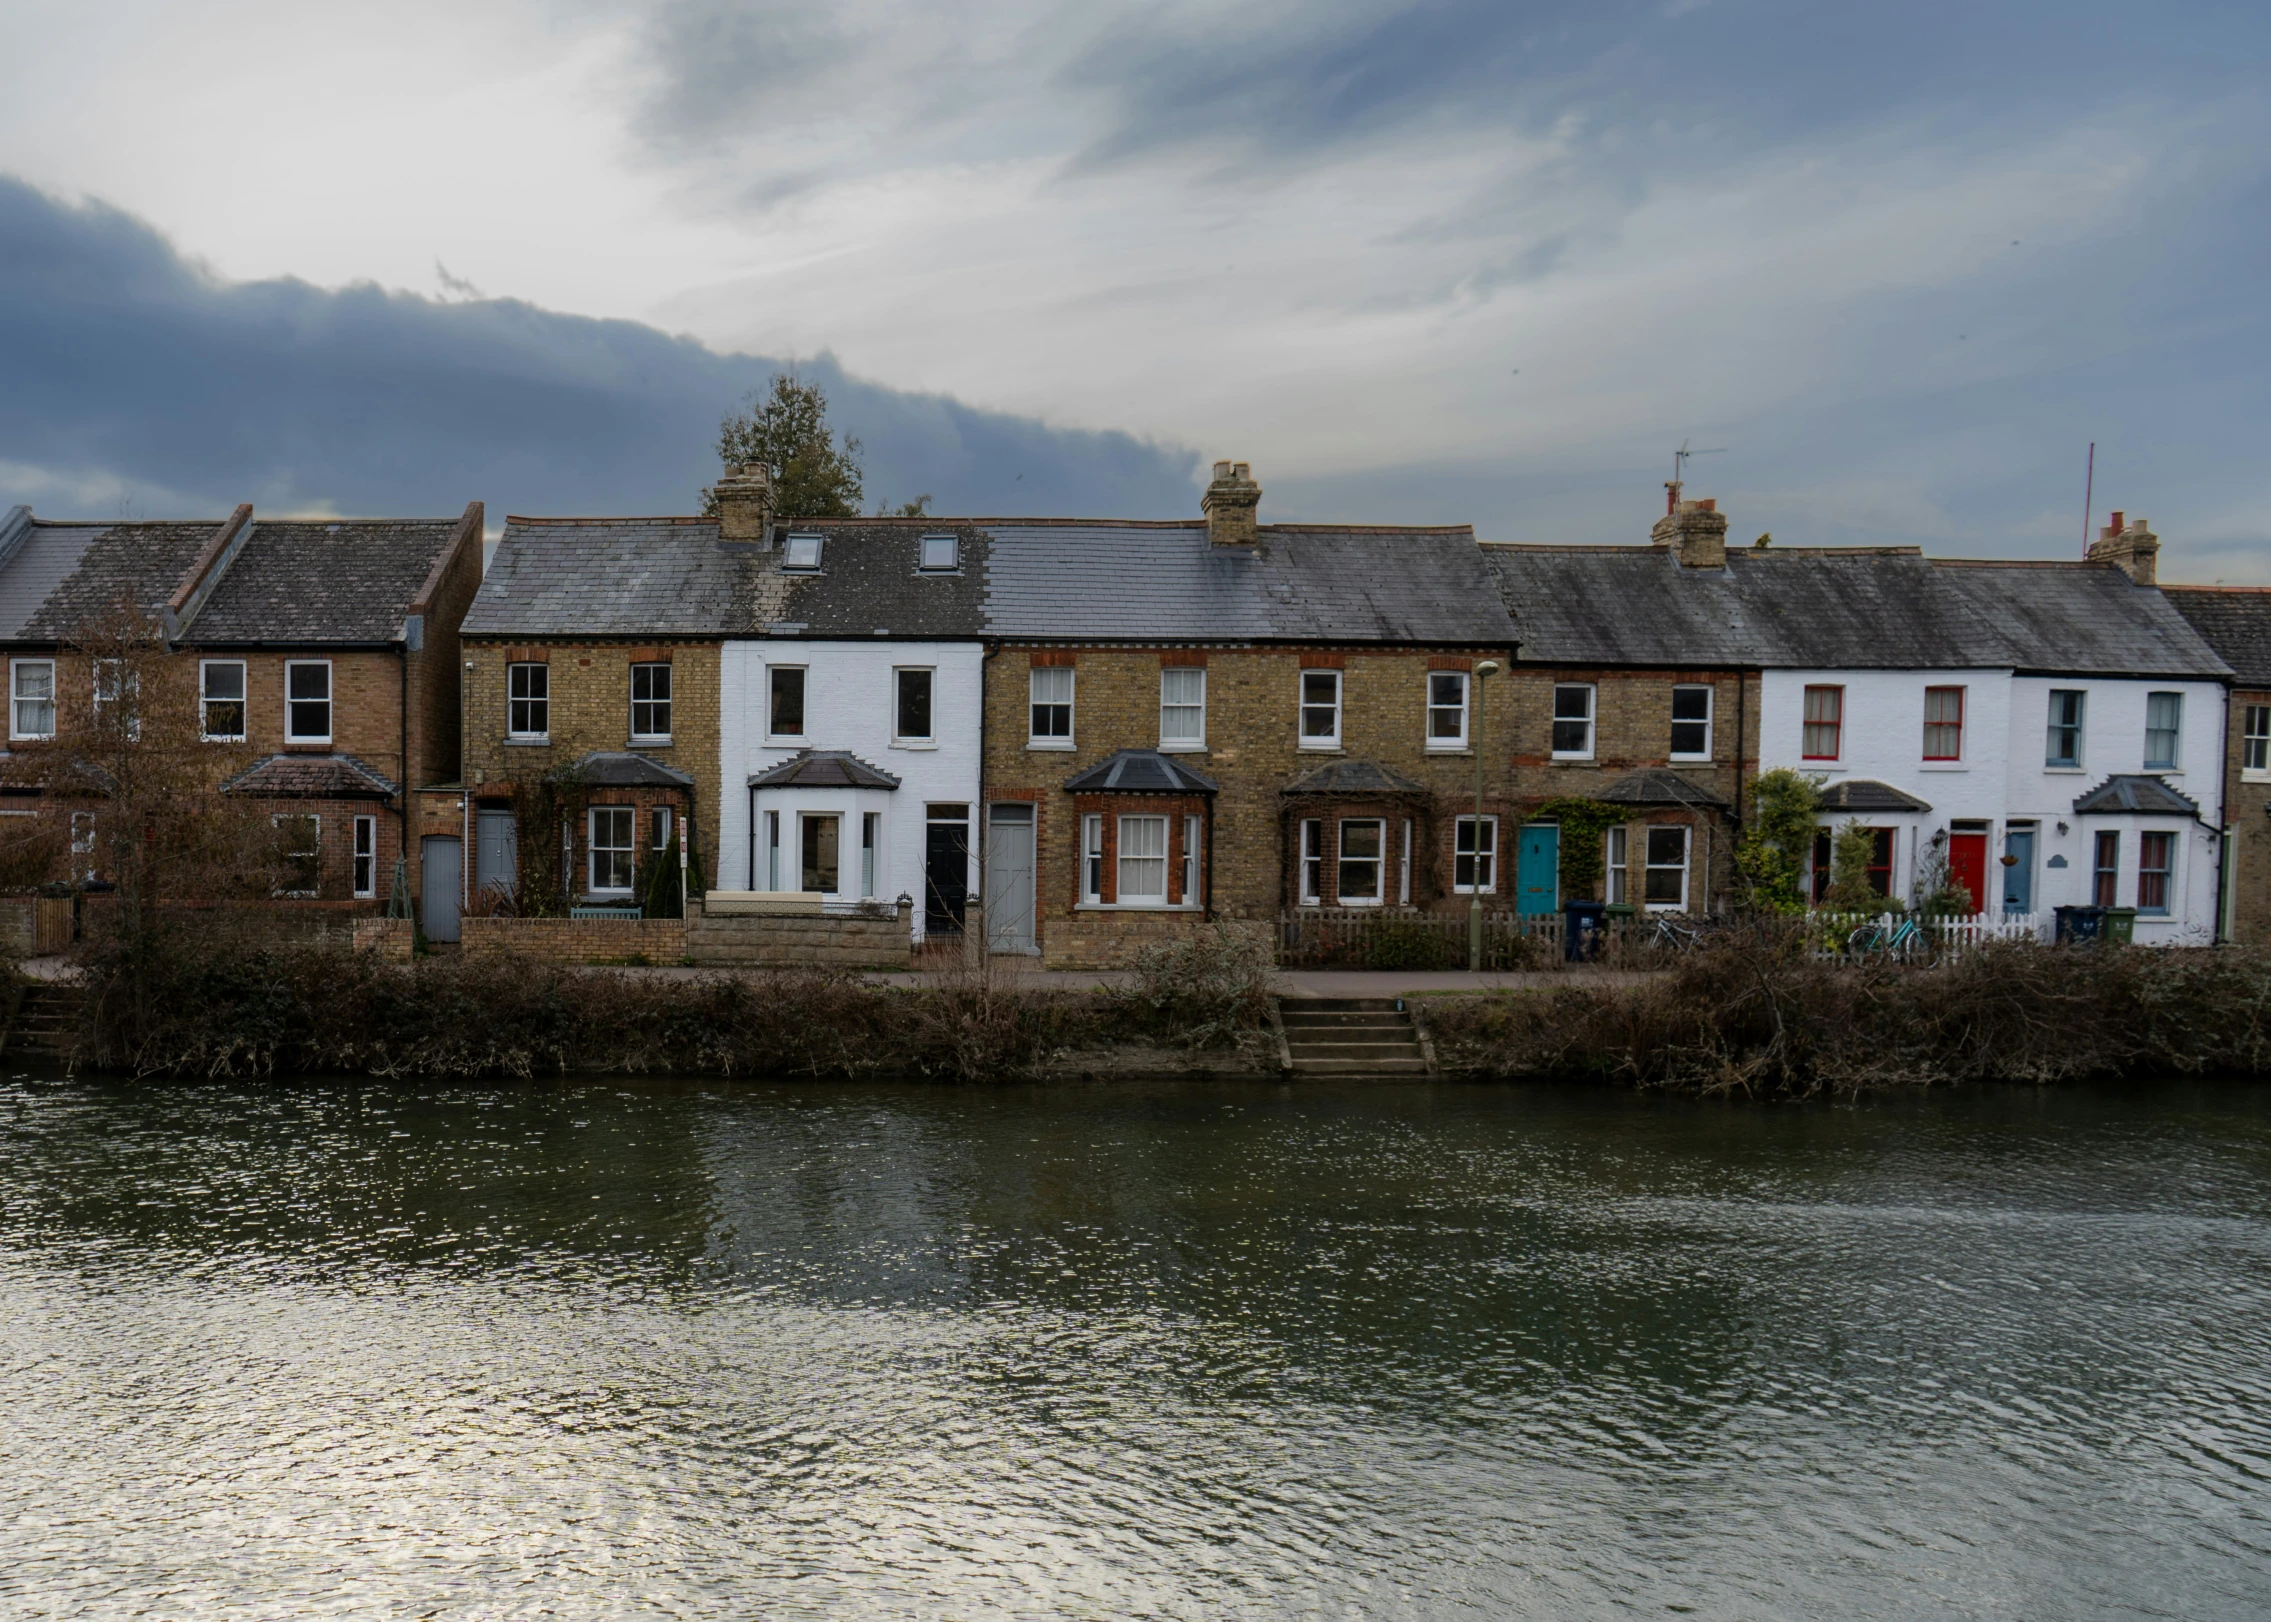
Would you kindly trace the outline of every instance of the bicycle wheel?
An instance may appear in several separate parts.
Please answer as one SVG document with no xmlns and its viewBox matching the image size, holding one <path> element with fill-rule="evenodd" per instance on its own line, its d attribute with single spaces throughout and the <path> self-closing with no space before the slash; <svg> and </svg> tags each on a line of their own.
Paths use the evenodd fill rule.
<svg viewBox="0 0 2271 1622">
<path fill-rule="evenodd" d="M 1884 944 L 1884 931 L 1881 925 L 1871 923 L 1858 926 L 1847 936 L 1845 944 L 1848 953 L 1854 955 L 1881 949 Z"/>
</svg>

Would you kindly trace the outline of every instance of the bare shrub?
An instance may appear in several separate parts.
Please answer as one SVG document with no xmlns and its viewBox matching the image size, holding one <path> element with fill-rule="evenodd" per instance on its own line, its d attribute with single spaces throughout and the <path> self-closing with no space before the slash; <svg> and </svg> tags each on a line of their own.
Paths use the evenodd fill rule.
<svg viewBox="0 0 2271 1622">
<path fill-rule="evenodd" d="M 1269 1018 L 1271 956 L 1266 942 L 1237 936 L 1219 921 L 1212 929 L 1173 941 L 1148 945 L 1136 955 L 1134 984 L 1113 994 L 1122 1005 L 1135 1012 L 1140 1026 L 1192 1047 L 1231 1045 L 1260 1028 Z"/>
</svg>

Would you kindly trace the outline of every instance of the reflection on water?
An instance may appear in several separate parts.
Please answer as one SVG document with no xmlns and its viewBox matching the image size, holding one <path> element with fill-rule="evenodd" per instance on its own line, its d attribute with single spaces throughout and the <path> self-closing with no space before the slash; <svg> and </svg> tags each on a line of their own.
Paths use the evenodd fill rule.
<svg viewBox="0 0 2271 1622">
<path fill-rule="evenodd" d="M 975 1090 L 610 1083 L 563 1088 L 139 1087 L 18 1076 L 0 1089 L 0 1613 L 37 1615 L 1334 1616 L 2271 1616 L 2271 1112 L 2255 1093 L 1976 1095 L 1781 1111 L 1526 1091 L 1418 1087 Z"/>
</svg>

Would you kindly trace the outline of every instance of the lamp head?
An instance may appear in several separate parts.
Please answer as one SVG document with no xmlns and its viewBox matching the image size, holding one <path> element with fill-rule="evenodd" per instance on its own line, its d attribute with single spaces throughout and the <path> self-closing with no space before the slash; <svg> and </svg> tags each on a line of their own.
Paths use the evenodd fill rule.
<svg viewBox="0 0 2271 1622">
<path fill-rule="evenodd" d="M 1473 668 L 1473 674 L 1479 678 L 1483 678 L 1499 673 L 1502 667 L 1499 662 L 1492 660 L 1485 660 L 1477 663 Z"/>
</svg>

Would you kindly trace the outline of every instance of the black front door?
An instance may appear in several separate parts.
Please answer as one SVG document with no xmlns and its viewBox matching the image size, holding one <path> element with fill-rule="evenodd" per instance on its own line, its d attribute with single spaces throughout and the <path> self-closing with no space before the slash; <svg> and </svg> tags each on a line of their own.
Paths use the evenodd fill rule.
<svg viewBox="0 0 2271 1622">
<path fill-rule="evenodd" d="M 932 821 L 927 824 L 925 901 L 925 935 L 956 934 L 962 931 L 968 897 L 969 831 L 966 817 L 958 822 Z"/>
</svg>

